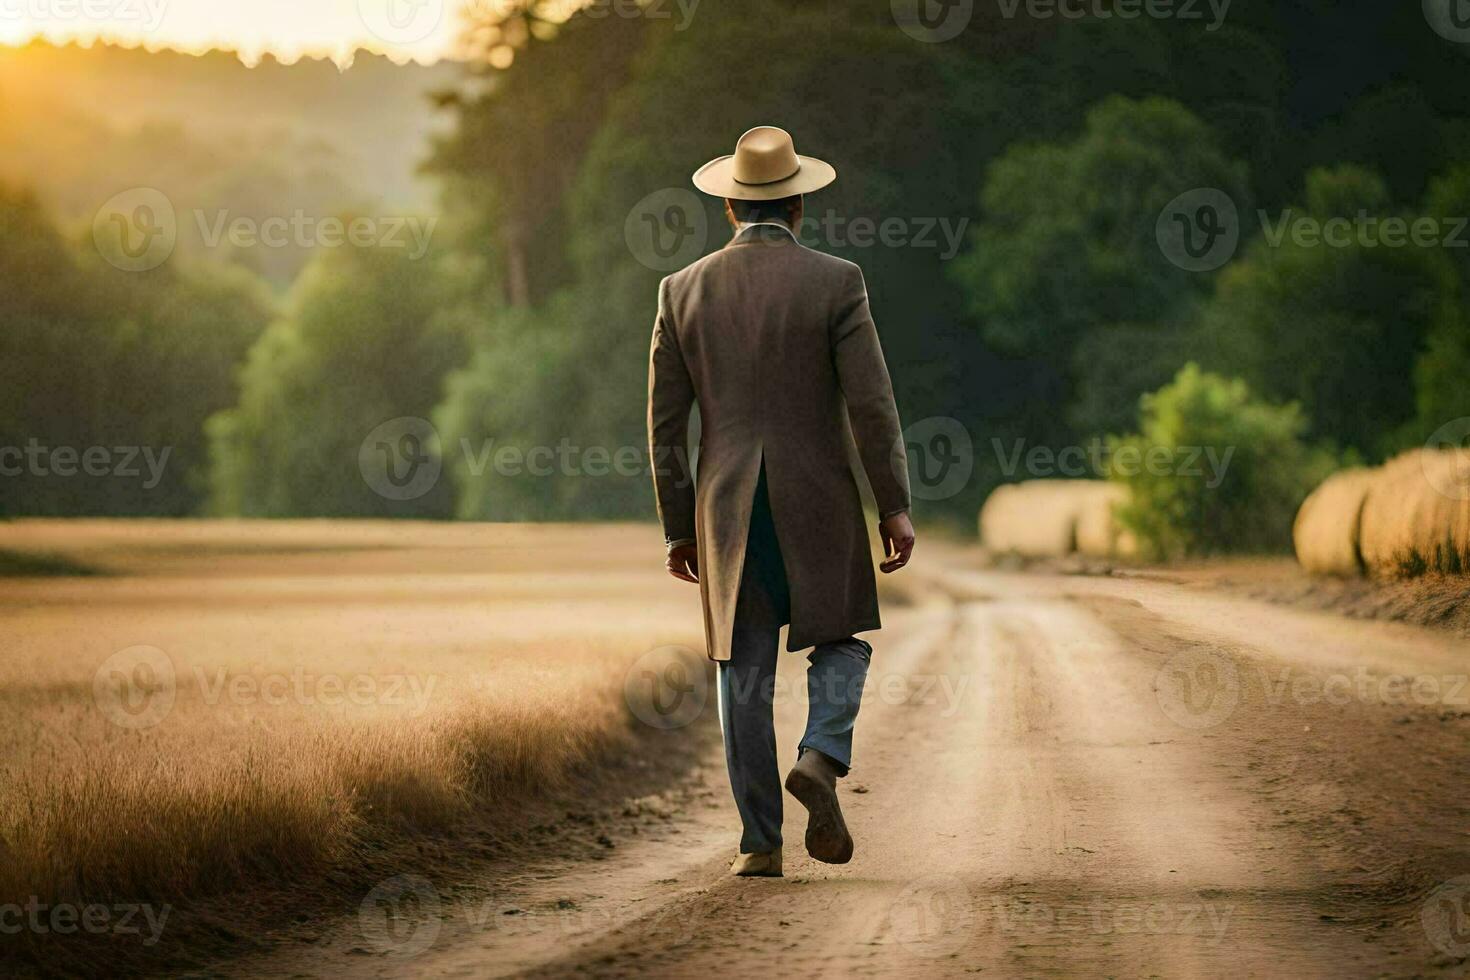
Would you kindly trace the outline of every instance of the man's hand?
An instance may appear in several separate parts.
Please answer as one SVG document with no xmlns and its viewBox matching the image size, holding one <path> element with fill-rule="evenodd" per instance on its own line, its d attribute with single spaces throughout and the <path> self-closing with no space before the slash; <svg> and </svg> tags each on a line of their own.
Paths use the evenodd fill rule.
<svg viewBox="0 0 1470 980">
<path fill-rule="evenodd" d="M 693 583 L 698 583 L 698 567 L 697 544 L 681 544 L 670 549 L 666 561 L 666 567 L 670 574 L 676 578 Z"/>
<path fill-rule="evenodd" d="M 890 573 L 902 568 L 908 563 L 915 543 L 915 532 L 907 511 L 892 515 L 880 522 L 880 532 L 887 557 L 880 564 L 880 570 L 884 573 Z"/>
</svg>

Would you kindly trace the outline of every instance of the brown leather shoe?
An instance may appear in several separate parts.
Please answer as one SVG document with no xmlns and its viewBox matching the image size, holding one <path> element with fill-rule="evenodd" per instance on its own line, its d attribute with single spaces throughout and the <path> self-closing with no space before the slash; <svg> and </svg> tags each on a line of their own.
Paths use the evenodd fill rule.
<svg viewBox="0 0 1470 980">
<path fill-rule="evenodd" d="M 782 850 L 778 848 L 771 852 L 740 854 L 730 868 L 732 875 L 746 877 L 783 877 L 782 868 Z"/>
<path fill-rule="evenodd" d="M 836 781 L 839 775 L 837 764 L 818 751 L 806 748 L 786 779 L 785 787 L 810 813 L 805 839 L 807 851 L 815 859 L 825 863 L 844 864 L 851 860 L 854 846 L 842 815 L 836 790 Z"/>
</svg>

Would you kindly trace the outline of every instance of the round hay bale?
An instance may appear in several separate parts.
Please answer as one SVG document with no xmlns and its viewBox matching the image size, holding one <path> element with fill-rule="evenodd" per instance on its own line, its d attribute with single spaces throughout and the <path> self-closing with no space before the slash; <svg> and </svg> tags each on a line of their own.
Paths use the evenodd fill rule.
<svg viewBox="0 0 1470 980">
<path fill-rule="evenodd" d="M 1059 506 L 1063 496 L 1055 488 L 1056 481 L 1030 481 L 998 487 L 987 499 L 980 513 L 980 529 L 982 542 L 994 552 L 1014 553 L 1027 557 L 1048 557 L 1070 554 L 1075 548 L 1075 516 L 1069 507 Z"/>
<path fill-rule="evenodd" d="M 1470 572 L 1470 452 L 1460 449 L 1433 450 L 1421 448 L 1402 455 L 1387 463 L 1373 481 L 1363 508 L 1360 539 L 1362 557 L 1371 574 L 1391 577 L 1409 576 L 1430 572 L 1457 574 Z"/>
<path fill-rule="evenodd" d="M 1102 481 L 1062 480 L 1037 480 L 1000 486 L 990 494 L 980 512 L 979 524 L 982 541 L 991 551 L 1018 554 L 1025 557 L 1054 557 L 1068 555 L 1078 551 L 1085 538 L 1088 554 L 1111 555 L 1115 546 L 1131 547 L 1131 538 L 1113 523 L 1112 506 L 1127 489 Z"/>
<path fill-rule="evenodd" d="M 1364 568 L 1360 547 L 1360 526 L 1365 500 L 1379 472 L 1364 467 L 1338 472 L 1327 479 L 1308 496 L 1299 509 L 1293 528 L 1293 539 L 1296 555 L 1303 568 L 1311 573 L 1350 576 L 1362 575 Z"/>
</svg>

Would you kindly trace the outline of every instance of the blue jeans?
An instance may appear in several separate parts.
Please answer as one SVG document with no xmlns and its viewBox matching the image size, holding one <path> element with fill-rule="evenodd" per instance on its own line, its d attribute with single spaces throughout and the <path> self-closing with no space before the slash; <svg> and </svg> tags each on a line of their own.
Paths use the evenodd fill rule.
<svg viewBox="0 0 1470 980">
<path fill-rule="evenodd" d="M 772 708 L 780 629 L 737 627 L 733 633 L 732 658 L 718 665 L 718 693 L 721 725 L 731 786 L 743 825 L 741 853 L 769 852 L 782 845 L 783 788 L 778 766 Z M 807 658 L 808 720 L 798 753 L 814 748 L 834 761 L 845 776 L 851 762 L 851 742 L 872 649 L 866 642 L 850 637 L 816 646 Z"/>
</svg>

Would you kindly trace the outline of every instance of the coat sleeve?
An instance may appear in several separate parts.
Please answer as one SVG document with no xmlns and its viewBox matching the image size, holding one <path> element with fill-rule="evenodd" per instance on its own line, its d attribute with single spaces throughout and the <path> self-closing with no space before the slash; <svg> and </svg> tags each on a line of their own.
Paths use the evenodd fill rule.
<svg viewBox="0 0 1470 980">
<path fill-rule="evenodd" d="M 858 452 L 882 518 L 908 510 L 911 504 L 907 460 L 900 420 L 877 331 L 871 315 L 865 284 L 860 268 L 853 266 L 844 282 L 831 333 L 833 357 Z"/>
<path fill-rule="evenodd" d="M 690 417 L 695 398 L 693 385 L 667 307 L 667 279 L 660 284 L 658 307 L 652 338 L 649 373 L 648 417 L 649 449 L 657 506 L 666 542 L 670 544 L 695 539 L 695 490 L 690 467 L 688 441 Z"/>
</svg>

